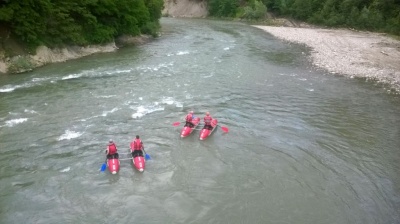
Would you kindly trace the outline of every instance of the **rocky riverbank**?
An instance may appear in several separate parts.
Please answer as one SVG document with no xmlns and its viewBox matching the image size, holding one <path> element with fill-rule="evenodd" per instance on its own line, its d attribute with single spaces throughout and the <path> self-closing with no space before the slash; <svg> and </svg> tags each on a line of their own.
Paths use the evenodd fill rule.
<svg viewBox="0 0 400 224">
<path fill-rule="evenodd" d="M 63 48 L 57 48 L 51 49 L 45 46 L 41 46 L 36 49 L 36 54 L 30 54 L 22 51 L 20 55 L 9 57 L 5 57 L 4 54 L 0 54 L 0 73 L 19 73 L 29 71 L 35 68 L 42 66 L 46 64 L 62 62 L 73 59 L 81 58 L 82 57 L 97 53 L 101 53 L 110 52 L 117 50 L 118 46 L 131 45 L 136 45 L 145 43 L 151 40 L 153 38 L 145 34 L 140 36 L 122 36 L 117 39 L 113 42 L 103 45 L 91 45 L 82 47 L 78 46 L 71 46 Z"/>
<path fill-rule="evenodd" d="M 356 77 L 360 77 L 379 82 L 388 85 L 391 92 L 393 90 L 400 92 L 400 42 L 384 34 L 367 32 L 361 32 L 343 29 L 330 29 L 308 28 L 261 26 L 255 26 L 283 40 L 308 46 L 312 48 L 311 59 L 314 65 L 331 73 L 343 75 L 351 78 Z"/>
</svg>

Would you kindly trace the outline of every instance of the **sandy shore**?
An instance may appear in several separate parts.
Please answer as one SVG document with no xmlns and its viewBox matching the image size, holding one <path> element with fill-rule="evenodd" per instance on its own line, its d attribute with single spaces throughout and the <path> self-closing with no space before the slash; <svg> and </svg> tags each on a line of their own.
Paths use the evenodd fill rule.
<svg viewBox="0 0 400 224">
<path fill-rule="evenodd" d="M 340 29 L 336 30 L 330 29 L 302 28 L 262 26 L 253 26 L 263 30 L 281 39 L 288 41 L 307 45 L 313 49 L 311 53 L 311 59 L 314 65 L 331 73 L 344 75 L 350 77 L 363 77 L 387 84 L 392 88 L 400 92 L 400 41 L 395 40 L 382 34 L 366 32 L 362 32 Z"/>
</svg>

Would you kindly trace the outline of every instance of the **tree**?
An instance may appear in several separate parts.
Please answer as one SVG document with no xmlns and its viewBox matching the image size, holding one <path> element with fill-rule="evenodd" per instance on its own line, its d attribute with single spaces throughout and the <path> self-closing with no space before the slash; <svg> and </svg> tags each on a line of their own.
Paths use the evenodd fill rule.
<svg viewBox="0 0 400 224">
<path fill-rule="evenodd" d="M 161 16 L 161 11 L 163 4 L 162 0 L 70 0 L 66 1 L 60 0 L 10 0 L 4 1 L 0 1 L 0 24 L 10 28 L 11 32 L 24 42 L 34 47 L 43 44 L 50 46 L 57 46 L 67 44 L 76 44 L 80 45 L 104 43 L 111 41 L 116 37 L 124 34 L 137 35 L 144 33 L 154 34 L 159 29 L 159 25 L 158 21 Z"/>
<path fill-rule="evenodd" d="M 238 4 L 237 0 L 210 0 L 208 5 L 209 9 L 209 12 L 211 16 L 222 17 L 233 17 L 236 15 L 238 8 L 239 2 Z"/>
<path fill-rule="evenodd" d="M 294 18 L 303 20 L 307 20 L 312 14 L 313 13 L 312 8 L 312 0 L 295 0 L 293 4 L 291 5 L 290 10 Z"/>
</svg>

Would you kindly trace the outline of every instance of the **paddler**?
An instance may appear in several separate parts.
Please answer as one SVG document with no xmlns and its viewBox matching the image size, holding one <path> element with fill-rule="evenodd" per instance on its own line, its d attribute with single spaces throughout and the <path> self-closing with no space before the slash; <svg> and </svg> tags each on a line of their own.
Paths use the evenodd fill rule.
<svg viewBox="0 0 400 224">
<path fill-rule="evenodd" d="M 106 150 L 107 159 L 117 158 L 118 160 L 119 156 L 117 152 L 117 148 L 115 144 L 112 139 L 110 139 L 108 144 Z"/>
<path fill-rule="evenodd" d="M 194 127 L 194 124 L 192 122 L 194 117 L 193 113 L 195 112 L 191 111 L 190 110 L 189 114 L 187 114 L 185 118 L 186 122 L 185 126 Z"/>
<path fill-rule="evenodd" d="M 140 138 L 139 135 L 136 135 L 136 137 L 130 144 L 131 151 L 132 155 L 133 158 L 139 156 L 143 156 L 143 152 L 144 148 L 143 143 Z"/>
<path fill-rule="evenodd" d="M 204 118 L 204 127 L 202 128 L 211 130 L 212 128 L 211 124 L 212 118 L 213 117 L 211 117 L 209 112 L 206 112 L 206 116 Z"/>
</svg>

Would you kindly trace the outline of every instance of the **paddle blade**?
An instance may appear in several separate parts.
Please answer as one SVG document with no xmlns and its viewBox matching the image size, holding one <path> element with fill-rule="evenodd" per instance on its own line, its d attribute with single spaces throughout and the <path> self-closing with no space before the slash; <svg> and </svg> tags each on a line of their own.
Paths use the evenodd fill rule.
<svg viewBox="0 0 400 224">
<path fill-rule="evenodd" d="M 100 169 L 101 172 L 104 172 L 105 171 L 107 166 L 106 163 L 103 163 Z"/>
<path fill-rule="evenodd" d="M 222 126 L 221 128 L 224 132 L 228 133 L 226 132 L 229 132 L 229 129 L 226 127 Z"/>
<path fill-rule="evenodd" d="M 174 121 L 173 126 L 179 126 L 180 124 L 180 122 L 175 122 Z"/>
<path fill-rule="evenodd" d="M 150 160 L 151 158 L 149 154 L 145 154 L 145 158 L 146 160 Z"/>
</svg>

